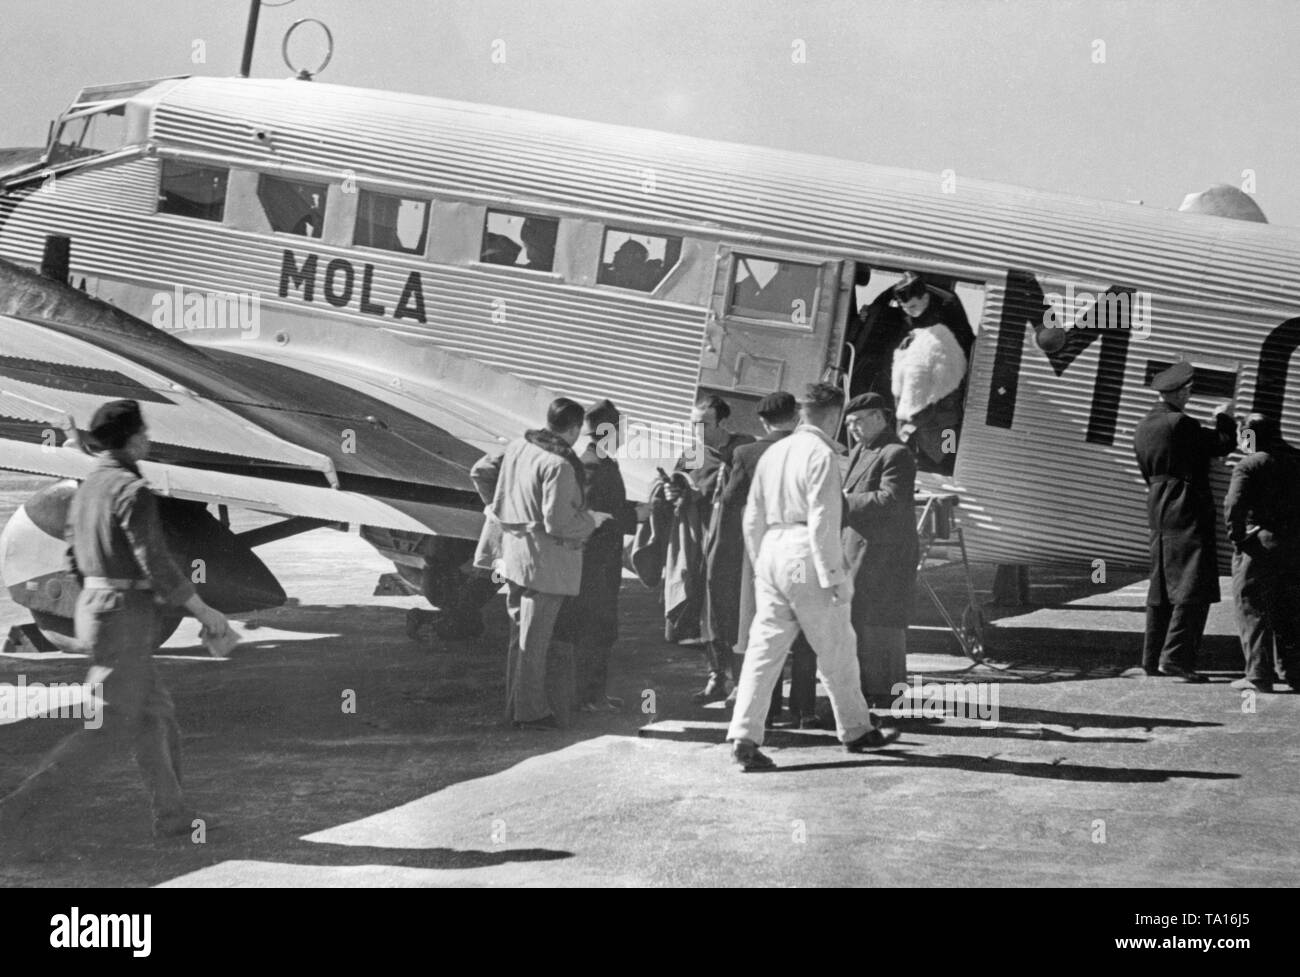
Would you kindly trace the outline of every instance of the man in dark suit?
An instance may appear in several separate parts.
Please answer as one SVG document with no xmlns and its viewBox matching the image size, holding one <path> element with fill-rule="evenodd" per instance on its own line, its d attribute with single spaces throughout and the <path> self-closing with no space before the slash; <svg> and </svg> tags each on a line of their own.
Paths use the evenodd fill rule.
<svg viewBox="0 0 1300 977">
<path fill-rule="evenodd" d="M 1220 601 L 1216 549 L 1216 508 L 1208 475 L 1211 459 L 1229 454 L 1236 441 L 1236 427 L 1226 404 L 1215 410 L 1215 430 L 1207 430 L 1183 411 L 1192 393 L 1194 374 L 1192 365 L 1181 361 L 1157 375 L 1150 384 L 1162 398 L 1138 425 L 1134 437 L 1134 451 L 1148 490 L 1151 568 L 1142 669 L 1148 675 L 1162 674 L 1191 682 L 1204 682 L 1208 679 L 1194 670 L 1210 604 Z"/>
<path fill-rule="evenodd" d="M 579 457 L 585 471 L 585 502 L 589 509 L 610 514 L 610 520 L 596 529 L 584 544 L 580 593 L 567 599 L 556 624 L 556 640 L 573 642 L 575 655 L 575 699 L 578 709 L 588 712 L 618 711 L 623 705 L 623 699 L 607 695 L 608 661 L 619 632 L 619 597 L 621 586 L 624 536 L 636 533 L 639 513 L 636 506 L 627 500 L 625 486 L 615 453 L 619 444 L 621 414 L 609 399 L 599 400 L 586 410 L 584 421 L 585 446 Z"/>
<path fill-rule="evenodd" d="M 757 441 L 737 447 L 722 475 L 707 547 L 709 610 L 717 657 L 730 657 L 735 681 L 739 679 L 744 652 L 735 653 L 735 647 L 745 648 L 748 638 L 748 627 L 753 615 L 752 570 L 749 566 L 743 540 L 743 514 L 758 461 L 771 445 L 789 435 L 799 421 L 798 404 L 793 395 L 781 390 L 762 399 L 756 410 L 766 432 Z M 791 709 L 797 723 L 807 719 L 810 725 L 815 716 L 816 656 L 801 634 L 792 647 L 792 682 Z M 774 690 L 769 719 L 774 720 L 782 710 L 781 683 Z"/>
<path fill-rule="evenodd" d="M 1235 468 L 1224 505 L 1229 537 L 1233 545 L 1232 576 L 1236 618 L 1245 660 L 1245 677 L 1232 683 L 1234 688 L 1272 693 L 1275 679 L 1288 683 L 1294 692 L 1300 688 L 1300 454 L 1283 441 L 1277 419 L 1254 413 L 1248 417 L 1243 428 L 1255 447 Z"/>
<path fill-rule="evenodd" d="M 916 459 L 895 433 L 895 418 L 882 394 L 869 392 L 851 399 L 846 408 L 846 426 L 856 446 L 851 450 L 844 486 L 846 516 L 842 534 L 844 551 L 854 575 L 852 613 L 864 696 L 876 707 L 892 698 L 895 683 L 906 683 L 906 632 L 914 602 L 914 590 L 919 550 L 914 511 Z"/>
</svg>

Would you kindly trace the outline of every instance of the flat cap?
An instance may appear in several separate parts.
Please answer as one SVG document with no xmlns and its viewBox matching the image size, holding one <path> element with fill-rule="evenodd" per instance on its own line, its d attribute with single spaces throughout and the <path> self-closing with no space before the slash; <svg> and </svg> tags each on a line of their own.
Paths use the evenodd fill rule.
<svg viewBox="0 0 1300 977">
<path fill-rule="evenodd" d="M 847 404 L 845 410 L 846 416 L 858 411 L 875 410 L 887 410 L 891 406 L 883 395 L 877 392 L 870 392 L 854 396 Z"/>
<path fill-rule="evenodd" d="M 785 391 L 777 391 L 762 398 L 757 405 L 757 414 L 763 418 L 777 418 L 788 417 L 796 413 L 798 409 L 797 401 L 793 394 Z"/>
<path fill-rule="evenodd" d="M 1158 374 L 1151 380 L 1151 386 L 1154 390 L 1164 393 L 1174 391 L 1192 382 L 1194 375 L 1194 370 L 1191 364 L 1184 361 L 1176 363 Z"/>
<path fill-rule="evenodd" d="M 89 432 L 98 450 L 108 450 L 121 448 L 131 436 L 143 429 L 145 425 L 137 400 L 124 399 L 107 402 L 97 409 L 90 422 Z"/>
</svg>

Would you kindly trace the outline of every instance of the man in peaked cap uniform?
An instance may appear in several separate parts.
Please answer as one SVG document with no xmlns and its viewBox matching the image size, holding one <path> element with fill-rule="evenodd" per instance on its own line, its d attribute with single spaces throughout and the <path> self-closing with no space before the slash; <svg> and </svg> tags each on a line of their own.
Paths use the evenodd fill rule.
<svg viewBox="0 0 1300 977">
<path fill-rule="evenodd" d="M 1150 385 L 1161 397 L 1135 429 L 1134 450 L 1142 474 L 1147 483 L 1151 557 L 1151 578 L 1148 596 L 1146 630 L 1141 668 L 1147 675 L 1162 674 L 1193 682 L 1207 681 L 1194 667 L 1210 604 L 1220 601 L 1216 548 L 1216 508 L 1210 484 L 1209 470 L 1211 459 L 1229 454 L 1236 441 L 1235 423 L 1226 404 L 1215 410 L 1215 430 L 1207 430 L 1183 411 L 1192 393 L 1194 371 L 1190 363 L 1178 362 L 1157 375 Z"/>
<path fill-rule="evenodd" d="M 73 786 L 103 763 L 111 751 L 130 742 L 152 800 L 156 836 L 190 834 L 196 814 L 182 793 L 180 732 L 175 719 L 173 703 L 151 660 L 159 645 L 160 604 L 183 606 L 198 619 L 209 634 L 217 638 L 227 633 L 227 619 L 202 600 L 167 550 L 155 500 L 137 465 L 148 455 L 149 439 L 137 401 L 119 400 L 102 405 L 91 420 L 90 432 L 99 462 L 75 493 L 69 513 L 68 532 L 74 568 L 83 581 L 75 612 L 76 639 L 94 661 L 86 682 L 91 688 L 102 687 L 103 721 L 98 728 L 88 726 L 65 739 L 1 806 L 0 822 L 31 822 L 38 799 L 55 788 Z"/>
</svg>

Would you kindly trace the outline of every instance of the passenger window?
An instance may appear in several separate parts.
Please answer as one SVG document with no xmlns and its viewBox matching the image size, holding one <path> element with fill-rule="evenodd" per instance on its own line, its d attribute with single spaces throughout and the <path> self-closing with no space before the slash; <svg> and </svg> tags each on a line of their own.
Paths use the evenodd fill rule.
<svg viewBox="0 0 1300 977">
<path fill-rule="evenodd" d="M 736 255 L 728 305 L 729 314 L 805 326 L 810 326 L 814 316 L 820 270 L 819 266 L 785 261 Z"/>
<path fill-rule="evenodd" d="M 681 238 L 642 234 L 608 228 L 605 233 L 602 257 L 596 283 L 648 292 L 652 291 L 678 261 L 682 244 Z"/>
<path fill-rule="evenodd" d="M 362 190 L 359 195 L 354 241 L 355 246 L 368 247 L 411 254 L 423 254 L 425 250 L 430 205 L 428 200 L 401 197 Z"/>
<path fill-rule="evenodd" d="M 320 238 L 323 230 L 325 206 L 328 190 L 328 184 L 300 182 L 263 174 L 259 178 L 257 196 L 272 231 L 316 238 Z"/>
<path fill-rule="evenodd" d="M 479 260 L 486 263 L 517 266 L 533 270 L 552 271 L 559 219 L 488 210 Z"/>
<path fill-rule="evenodd" d="M 229 170 L 195 165 L 178 160 L 164 159 L 162 165 L 158 212 L 192 218 L 219 222 L 223 220 Z"/>
</svg>

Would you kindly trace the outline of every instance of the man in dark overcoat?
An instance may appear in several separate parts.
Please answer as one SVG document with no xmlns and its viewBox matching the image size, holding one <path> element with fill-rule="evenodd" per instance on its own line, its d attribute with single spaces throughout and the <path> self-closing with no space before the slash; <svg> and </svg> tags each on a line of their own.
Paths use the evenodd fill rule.
<svg viewBox="0 0 1300 977">
<path fill-rule="evenodd" d="M 1150 384 L 1161 398 L 1135 429 L 1134 450 L 1142 474 L 1148 486 L 1151 568 L 1142 668 L 1148 675 L 1162 674 L 1191 682 L 1208 681 L 1194 668 L 1210 605 L 1220 600 L 1216 547 L 1216 507 L 1210 483 L 1210 460 L 1227 455 L 1236 443 L 1236 428 L 1227 404 L 1215 410 L 1215 430 L 1208 430 L 1183 411 L 1192 393 L 1194 374 L 1191 364 L 1180 361 L 1157 375 Z"/>
<path fill-rule="evenodd" d="M 678 458 L 672 477 L 663 490 L 664 498 L 673 506 L 678 533 L 683 530 L 692 535 L 694 545 L 682 547 L 685 559 L 694 565 L 684 568 L 685 599 L 665 611 L 665 641 L 679 642 L 702 638 L 706 641 L 709 676 L 696 701 L 721 701 L 727 697 L 726 676 L 730 662 L 730 650 L 712 639 L 707 602 L 708 563 L 705 555 L 709 541 L 707 536 L 722 469 L 730 463 L 735 449 L 754 440 L 753 436 L 729 431 L 724 425 L 730 414 L 730 406 L 719 395 L 708 395 L 697 402 L 691 417 L 696 440 L 692 450 Z"/>
<path fill-rule="evenodd" d="M 723 471 L 706 549 L 710 623 L 719 658 L 730 655 L 734 680 L 738 683 L 753 610 L 753 573 L 744 550 L 743 516 L 758 461 L 771 445 L 789 435 L 799 421 L 799 407 L 794 395 L 782 390 L 762 398 L 756 410 L 766 432 L 756 442 L 736 447 L 729 465 Z M 792 647 L 792 682 L 791 709 L 797 723 L 806 719 L 811 726 L 815 714 L 816 656 L 801 634 Z M 775 686 L 769 717 L 774 721 L 783 707 L 781 682 Z"/>
<path fill-rule="evenodd" d="M 1224 506 L 1229 538 L 1233 544 L 1232 575 L 1236 619 L 1245 661 L 1245 677 L 1232 683 L 1234 688 L 1272 693 L 1275 680 L 1288 683 L 1295 692 L 1300 686 L 1300 454 L 1282 440 L 1279 422 L 1273 417 L 1252 413 L 1243 425 L 1254 449 L 1234 469 Z"/>
<path fill-rule="evenodd" d="M 895 418 L 882 394 L 869 392 L 853 398 L 846 407 L 846 426 L 855 445 L 851 451 L 843 488 L 846 511 L 842 545 L 854 576 L 852 615 L 864 696 L 874 705 L 893 699 L 893 685 L 906 682 L 906 631 L 912 611 L 919 549 L 914 510 L 916 459 L 895 433 Z"/>
<path fill-rule="evenodd" d="M 612 517 L 589 536 L 584 547 L 580 592 L 566 601 L 556 626 L 557 639 L 571 641 L 575 649 L 575 699 L 579 709 L 590 712 L 615 711 L 623 706 L 623 699 L 607 695 L 608 661 L 619 632 L 619 596 L 622 580 L 624 536 L 637 532 L 638 508 L 627 500 L 625 485 L 615 453 L 619 444 L 621 414 L 609 399 L 601 399 L 587 409 L 583 425 L 587 443 L 579 456 L 586 474 L 586 505 L 593 511 L 607 513 Z"/>
</svg>

